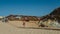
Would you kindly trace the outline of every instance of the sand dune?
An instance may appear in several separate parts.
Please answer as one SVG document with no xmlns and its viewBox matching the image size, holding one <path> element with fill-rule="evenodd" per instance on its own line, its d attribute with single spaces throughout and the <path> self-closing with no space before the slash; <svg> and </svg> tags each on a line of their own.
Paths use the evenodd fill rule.
<svg viewBox="0 0 60 34">
<path fill-rule="evenodd" d="M 6 23 L 4 23 L 0 21 L 0 34 L 60 34 L 60 31 L 53 30 L 49 30 L 39 29 L 25 29 L 14 27 L 13 25 Z M 12 23 L 12 22 L 11 21 L 11 23 Z M 19 26 L 19 25 L 18 24 L 18 26 Z"/>
</svg>

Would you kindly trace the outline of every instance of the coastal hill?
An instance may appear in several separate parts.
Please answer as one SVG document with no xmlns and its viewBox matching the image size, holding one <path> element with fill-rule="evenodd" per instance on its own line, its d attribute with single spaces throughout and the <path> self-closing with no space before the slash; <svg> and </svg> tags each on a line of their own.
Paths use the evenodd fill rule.
<svg viewBox="0 0 60 34">
<path fill-rule="evenodd" d="M 40 20 L 40 17 L 35 16 L 31 16 L 21 15 L 10 15 L 5 17 L 8 18 L 8 19 L 14 21 L 12 20 L 24 21 L 36 21 Z"/>
<path fill-rule="evenodd" d="M 49 14 L 52 16 L 55 18 L 56 18 L 57 21 L 60 22 L 60 7 L 56 9 L 52 12 Z"/>
<path fill-rule="evenodd" d="M 51 12 L 50 15 L 60 16 L 60 7 L 56 9 Z"/>
<path fill-rule="evenodd" d="M 45 16 L 42 16 L 41 20 L 42 19 L 43 20 L 49 20 L 47 19 L 56 20 L 59 22 L 60 22 L 60 7 L 55 9 L 51 12 L 51 13 Z"/>
</svg>

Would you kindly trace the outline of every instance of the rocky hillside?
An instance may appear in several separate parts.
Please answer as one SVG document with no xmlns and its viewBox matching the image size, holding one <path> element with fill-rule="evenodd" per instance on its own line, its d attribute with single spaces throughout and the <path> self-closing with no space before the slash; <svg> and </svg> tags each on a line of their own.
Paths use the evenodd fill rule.
<svg viewBox="0 0 60 34">
<path fill-rule="evenodd" d="M 35 16 L 31 16 L 21 15 L 10 15 L 5 18 L 8 18 L 10 20 L 15 20 L 26 21 L 36 21 L 40 20 L 40 17 Z"/>
<path fill-rule="evenodd" d="M 60 16 L 60 7 L 56 9 L 51 12 L 50 15 Z"/>
<path fill-rule="evenodd" d="M 49 14 L 52 16 L 55 18 L 56 18 L 57 21 L 60 22 L 60 7 L 56 9 L 52 12 Z"/>
<path fill-rule="evenodd" d="M 40 19 L 45 20 L 51 19 L 52 20 L 57 20 L 60 24 L 60 7 L 54 10 L 49 14 L 45 16 L 44 16 Z"/>
<path fill-rule="evenodd" d="M 25 21 L 23 20 L 28 21 L 34 21 L 45 20 L 51 19 L 52 20 L 58 20 L 56 21 L 60 22 L 60 7 L 55 9 L 51 12 L 51 13 L 45 16 L 39 17 L 35 16 L 31 16 L 21 15 L 10 15 L 5 18 L 8 18 L 10 20 L 20 20 Z"/>
</svg>

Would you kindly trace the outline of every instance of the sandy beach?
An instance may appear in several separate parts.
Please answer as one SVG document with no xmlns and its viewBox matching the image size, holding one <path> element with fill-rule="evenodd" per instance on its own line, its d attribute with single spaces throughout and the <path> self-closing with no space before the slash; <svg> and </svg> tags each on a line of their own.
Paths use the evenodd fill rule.
<svg viewBox="0 0 60 34">
<path fill-rule="evenodd" d="M 26 29 L 22 28 L 24 29 L 15 27 L 14 26 L 8 23 L 5 23 L 0 21 L 0 34 L 60 34 L 60 31 L 52 30 L 39 29 Z M 11 23 L 12 23 L 12 22 L 11 21 Z M 18 24 L 18 26 L 19 26 L 19 25 Z"/>
</svg>

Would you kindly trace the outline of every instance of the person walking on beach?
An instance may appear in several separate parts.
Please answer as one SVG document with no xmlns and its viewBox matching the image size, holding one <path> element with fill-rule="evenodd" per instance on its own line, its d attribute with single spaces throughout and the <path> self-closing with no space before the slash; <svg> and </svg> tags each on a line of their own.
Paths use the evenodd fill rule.
<svg viewBox="0 0 60 34">
<path fill-rule="evenodd" d="M 23 21 L 23 27 L 25 27 L 25 21 Z"/>
</svg>

